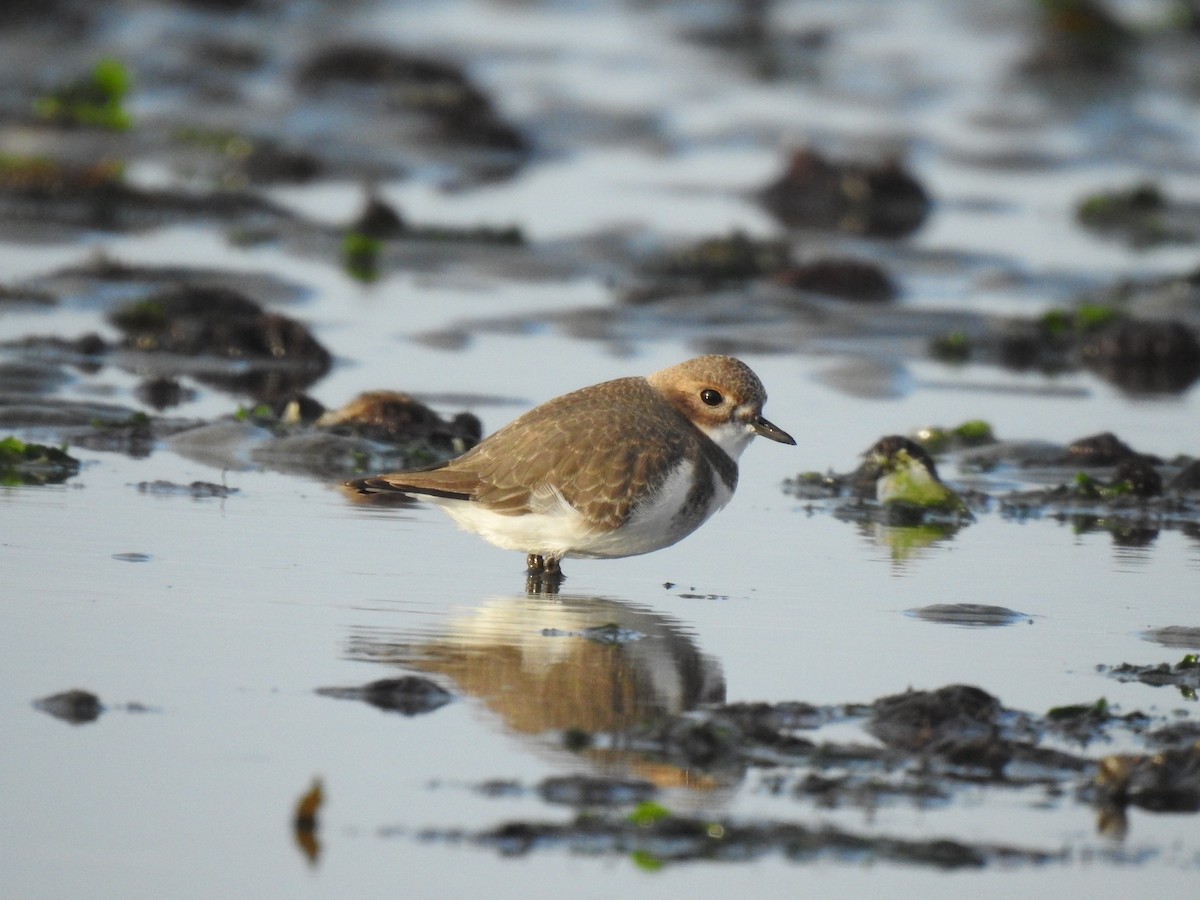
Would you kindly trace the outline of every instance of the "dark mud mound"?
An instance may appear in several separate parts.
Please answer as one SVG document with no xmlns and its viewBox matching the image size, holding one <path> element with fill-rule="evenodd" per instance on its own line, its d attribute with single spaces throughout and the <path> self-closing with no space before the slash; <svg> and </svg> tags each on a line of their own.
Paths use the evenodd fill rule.
<svg viewBox="0 0 1200 900">
<path fill-rule="evenodd" d="M 1122 834 L 1128 827 L 1126 811 L 1131 805 L 1150 812 L 1194 812 L 1200 809 L 1200 759 L 1194 746 L 1195 724 L 1135 711 L 1123 715 L 1102 702 L 1053 708 L 1043 715 L 1007 709 L 995 696 L 971 685 L 951 685 L 933 691 L 908 691 L 864 704 L 819 707 L 801 702 L 715 706 L 639 727 L 619 739 L 624 752 L 640 755 L 642 771 L 661 771 L 669 764 L 687 769 L 694 784 L 723 784 L 756 771 L 762 789 L 807 808 L 876 810 L 883 805 L 907 804 L 920 808 L 949 807 L 966 797 L 978 804 L 980 792 L 1015 795 L 1026 803 L 1059 805 L 1080 802 L 1093 806 L 1101 834 Z M 547 803 L 571 805 L 578 813 L 572 822 L 513 820 L 482 832 L 422 831 L 421 840 L 463 841 L 509 856 L 551 851 L 631 856 L 647 869 L 696 861 L 745 862 L 776 854 L 797 862 L 821 859 L 898 862 L 947 869 L 1073 862 L 1071 850 L 940 839 L 919 840 L 785 821 L 698 818 L 670 809 L 665 794 L 652 783 L 591 775 L 556 779 L 530 789 L 515 782 L 486 782 L 479 790 L 489 797 L 535 796 Z M 1119 736 L 1169 748 L 1159 753 L 1097 756 L 1061 749 L 1063 742 L 1081 749 Z M 826 725 L 855 723 L 881 743 L 822 741 L 819 730 Z M 604 743 L 575 741 L 574 752 L 594 755 Z"/>
<path fill-rule="evenodd" d="M 259 195 L 240 191 L 220 191 L 202 195 L 181 190 L 144 188 L 126 181 L 122 165 L 104 161 L 82 165 L 35 158 L 0 161 L 0 212 L 4 213 L 0 235 L 13 242 L 73 240 L 82 232 L 95 231 L 120 232 L 141 231 L 186 221 L 236 226 L 244 230 L 275 229 L 294 220 L 291 213 Z"/>
<path fill-rule="evenodd" d="M 812 150 L 805 149 L 794 152 L 783 175 L 759 192 L 758 201 L 782 223 L 793 228 L 813 228 L 892 238 L 908 236 L 922 225 L 930 210 L 930 199 L 920 182 L 896 160 L 875 165 L 835 162 Z"/>
<path fill-rule="evenodd" d="M 1020 623 L 1033 623 L 1030 616 L 1008 608 L 976 603 L 955 603 L 951 604 L 936 604 L 907 610 L 906 614 L 919 619 L 937 623 L 971 627 L 986 627 L 1005 626 Z"/>
<path fill-rule="evenodd" d="M 125 334 L 122 347 L 139 351 L 172 353 L 189 356 L 208 355 L 255 361 L 278 360 L 323 371 L 328 370 L 330 355 L 302 325 L 284 316 L 266 313 L 257 303 L 230 289 L 194 287 L 179 287 L 153 295 L 115 312 L 110 319 Z"/>
<path fill-rule="evenodd" d="M 1200 661 L 1195 654 L 1189 654 L 1175 664 L 1164 663 L 1144 665 L 1125 663 L 1110 667 L 1100 665 L 1099 670 L 1122 682 L 1134 681 L 1143 684 L 1157 687 L 1168 686 L 1179 688 L 1186 698 L 1195 699 L 1197 690 L 1200 689 Z"/>
<path fill-rule="evenodd" d="M 36 700 L 33 705 L 37 709 L 63 721 L 76 725 L 89 723 L 98 719 L 104 709 L 97 695 L 85 690 L 73 689 Z"/>
<path fill-rule="evenodd" d="M 34 443 L 26 443 L 12 436 L 0 439 L 0 484 L 5 485 L 25 484 L 32 485 L 59 484 L 76 475 L 82 464 L 62 449 Z"/>
<path fill-rule="evenodd" d="M 383 679 L 358 687 L 334 687 L 317 689 L 316 693 L 322 696 L 361 701 L 387 712 L 396 712 L 409 717 L 432 712 L 453 700 L 453 695 L 431 680 L 415 676 L 406 676 L 401 678 Z"/>
<path fill-rule="evenodd" d="M 430 126 L 430 136 L 451 143 L 504 152 L 516 163 L 529 151 L 528 142 L 518 130 L 500 116 L 489 97 L 459 68 L 444 59 L 372 44 L 344 44 L 327 47 L 316 52 L 300 69 L 296 82 L 305 92 L 328 99 L 340 97 L 375 106 L 381 113 L 396 116 L 405 114 L 422 116 Z"/>
<path fill-rule="evenodd" d="M 1154 812 L 1194 813 L 1200 811 L 1200 747 L 1169 749 L 1150 755 L 1115 755 L 1102 760 L 1101 771 L 1096 780 L 1096 795 L 1099 802 L 1118 809 L 1134 806 Z"/>
<path fill-rule="evenodd" d="M 752 238 L 738 230 L 728 235 L 709 237 L 689 245 L 652 254 L 639 265 L 634 285 L 624 290 L 622 296 L 625 303 L 640 306 L 695 297 L 761 281 L 781 289 L 779 303 L 783 307 L 807 297 L 836 299 L 850 302 L 879 303 L 893 300 L 900 292 L 894 281 L 879 264 L 842 255 L 822 254 L 799 262 L 789 241 Z"/>
<path fill-rule="evenodd" d="M 469 834 L 422 831 L 422 839 L 458 841 L 466 837 L 471 843 L 511 857 L 556 850 L 587 856 L 631 857 L 640 868 L 653 871 L 667 866 L 693 862 L 749 863 L 774 854 L 797 864 L 826 859 L 858 863 L 892 862 L 946 870 L 977 869 L 989 865 L 1037 865 L 1065 859 L 1061 852 L 944 840 L 921 841 L 856 833 L 834 827 L 810 827 L 789 823 L 734 823 L 664 813 L 650 822 L 590 814 L 566 825 L 537 822 L 510 822 L 486 832 Z"/>
<path fill-rule="evenodd" d="M 1200 205 L 1173 200 L 1156 184 L 1149 181 L 1124 190 L 1101 191 L 1086 198 L 1077 207 L 1077 219 L 1082 226 L 1100 235 L 1122 241 L 1136 248 L 1147 248 L 1164 244 L 1195 242 L 1200 235 Z"/>
<path fill-rule="evenodd" d="M 876 536 L 892 543 L 897 556 L 904 556 L 930 542 L 948 538 L 977 517 L 994 511 L 1012 522 L 1046 517 L 1067 523 L 1080 532 L 1106 530 L 1122 546 L 1147 546 L 1165 529 L 1178 529 L 1190 534 L 1200 526 L 1200 463 L 1184 454 L 1169 460 L 1137 451 L 1110 431 L 1087 436 L 1063 446 L 1042 442 L 1000 442 L 985 423 L 972 421 L 956 429 L 928 428 L 917 431 L 912 438 L 892 434 L 881 439 L 865 455 L 865 461 L 849 473 L 806 472 L 784 481 L 783 490 L 817 508 L 828 508 L 836 518 L 867 526 L 883 526 Z M 969 479 L 970 489 L 955 490 L 940 479 L 934 453 L 957 466 L 959 484 Z M 1014 482 L 1040 486 L 1013 489 Z"/>
<path fill-rule="evenodd" d="M 1180 321 L 1160 321 L 1122 320 L 1089 334 L 1081 343 L 1079 350 L 1084 365 L 1105 379 L 1132 394 L 1177 394 L 1187 390 L 1200 376 L 1200 343 L 1194 330 Z"/>
<path fill-rule="evenodd" d="M 427 405 L 404 392 L 379 390 L 364 393 L 338 409 L 324 413 L 315 422 L 316 426 L 334 433 L 353 435 L 392 444 L 403 444 L 422 441 L 460 455 L 478 442 L 482 435 L 482 424 L 476 415 L 464 412 L 447 421 Z"/>
<path fill-rule="evenodd" d="M 209 482 L 195 481 L 186 485 L 163 480 L 158 480 L 151 482 L 138 482 L 137 489 L 141 493 L 164 497 L 176 496 L 189 497 L 193 499 L 225 499 L 237 493 L 239 489 Z"/>
<path fill-rule="evenodd" d="M 1020 372 L 1031 371 L 1054 373 L 1086 369 L 1132 395 L 1180 394 L 1190 388 L 1200 376 L 1200 345 L 1193 311 L 1185 317 L 1137 316 L 1102 299 L 1097 304 L 1086 303 L 1071 311 L 1053 311 L 1035 319 L 1011 319 L 988 323 L 972 336 L 959 332 L 940 335 L 930 341 L 930 354 L 946 362 L 985 362 Z"/>
</svg>

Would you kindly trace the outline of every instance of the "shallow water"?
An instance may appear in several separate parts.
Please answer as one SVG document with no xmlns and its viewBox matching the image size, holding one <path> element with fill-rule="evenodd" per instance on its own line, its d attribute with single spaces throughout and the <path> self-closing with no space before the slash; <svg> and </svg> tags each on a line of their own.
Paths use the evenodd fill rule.
<svg viewBox="0 0 1200 900">
<path fill-rule="evenodd" d="M 623 561 L 569 561 L 559 598 L 525 595 L 520 557 L 485 545 L 430 508 L 361 509 L 326 481 L 248 466 L 223 471 L 162 447 L 145 459 L 71 448 L 85 468 L 61 487 L 0 487 L 0 565 L 6 591 L 0 640 L 4 881 L 11 896 L 413 896 L 613 894 L 904 896 L 1118 895 L 1189 896 L 1200 859 L 1194 816 L 1131 812 L 1123 841 L 1102 835 L 1089 805 L 1042 789 L 967 792 L 945 805 L 826 809 L 768 786 L 769 769 L 727 780 L 655 767 L 631 751 L 576 753 L 562 747 L 562 728 L 615 731 L 644 713 L 681 713 L 705 701 L 866 702 L 907 689 L 971 683 L 1028 712 L 1104 698 L 1117 709 L 1194 720 L 1194 702 L 1173 689 L 1120 683 L 1095 670 L 1098 664 L 1175 662 L 1186 650 L 1145 640 L 1148 628 L 1193 626 L 1200 547 L 1194 533 L 1166 529 L 1138 547 L 1047 517 L 1016 523 L 991 510 L 956 534 L 922 545 L 907 534 L 846 522 L 781 490 L 798 471 L 847 471 L 880 435 L 984 417 L 1001 438 L 1064 442 L 1107 429 L 1142 451 L 1170 457 L 1200 448 L 1200 392 L 1134 397 L 1089 373 L 1016 373 L 984 365 L 950 367 L 925 359 L 923 326 L 812 336 L 803 321 L 752 325 L 618 306 L 603 241 L 651 246 L 741 229 L 764 236 L 780 230 L 743 192 L 773 176 L 787 147 L 802 139 L 911 147 L 911 163 L 939 199 L 928 224 L 906 243 L 844 242 L 892 266 L 904 290 L 899 310 L 1035 314 L 1116 277 L 1175 273 L 1195 264 L 1195 244 L 1140 253 L 1082 232 L 1070 213 L 1085 190 L 1162 171 L 1165 187 L 1187 191 L 1200 140 L 1194 96 L 1157 81 L 1079 110 L 1006 91 L 1006 67 L 1023 44 L 1014 3 L 981 20 L 943 2 L 775 4 L 779 23 L 836 28 L 816 79 L 757 80 L 740 61 L 681 39 L 679 25 L 706 22 L 707 4 L 364 4 L 339 29 L 456 53 L 544 149 L 514 179 L 444 193 L 435 164 L 380 189 L 413 219 L 444 224 L 519 223 L 535 246 L 517 260 L 477 247 L 361 285 L 300 243 L 235 246 L 211 226 L 186 224 L 44 245 L 0 244 L 5 283 L 39 278 L 100 250 L 125 262 L 273 274 L 303 293 L 280 308 L 309 324 L 338 360 L 312 393 L 331 407 L 376 387 L 405 389 L 450 414 L 470 407 L 490 432 L 532 405 L 584 384 L 668 366 L 719 340 L 791 340 L 792 352 L 739 352 L 768 386 L 767 416 L 797 437 L 796 449 L 759 441 L 746 452 L 734 502 L 675 548 Z M 512 858 L 468 838 L 507 821 L 571 821 L 576 811 L 539 797 L 542 778 L 570 772 L 651 779 L 668 809 L 713 819 L 833 825 L 859 834 L 993 843 L 1063 852 L 1060 862 L 956 872 L 843 856 L 670 863 L 655 871 L 631 856 L 550 847 Z M 411 718 L 314 692 L 423 672 L 456 693 L 455 703 Z M 85 295 L 48 310 L 0 310 L 2 336 L 111 332 L 102 303 Z M 331 178 L 271 194 L 314 218 L 341 222 L 362 202 L 359 181 Z M 130 404 L 141 373 L 110 366 L 74 377 L 57 396 Z M 946 603 L 993 604 L 1024 614 L 1008 627 L 963 627 L 916 619 L 910 609 Z M 34 709 L 31 701 L 75 686 L 97 693 L 107 709 L 96 722 L 72 726 Z M 316 776 L 325 785 L 315 861 L 293 839 L 292 808 Z M 222 482 L 237 491 L 224 499 L 147 495 L 136 485 L 153 480 Z M 1004 146 L 1053 157 L 1053 166 L 1001 169 L 969 158 Z M 173 416 L 227 416 L 242 400 L 204 387 Z M 160 27 L 200 27 L 164 14 L 117 30 L 131 51 L 152 45 Z M 638 634 L 615 654 L 579 632 L 609 623 Z M 1141 751 L 1125 736 L 1087 753 Z M 984 113 L 1018 122 L 1008 132 L 979 126 Z M 860 729 L 833 725 L 828 736 L 872 742 Z M 518 787 L 494 796 L 479 787 L 500 779 Z"/>
</svg>

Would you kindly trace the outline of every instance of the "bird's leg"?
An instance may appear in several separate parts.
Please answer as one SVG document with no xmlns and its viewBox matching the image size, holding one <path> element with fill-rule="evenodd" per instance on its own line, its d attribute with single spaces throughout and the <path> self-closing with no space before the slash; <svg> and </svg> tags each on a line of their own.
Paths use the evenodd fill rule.
<svg viewBox="0 0 1200 900">
<path fill-rule="evenodd" d="M 565 577 L 562 573 L 558 559 L 532 553 L 527 555 L 526 586 L 526 592 L 530 594 L 557 594 L 560 586 Z"/>
</svg>

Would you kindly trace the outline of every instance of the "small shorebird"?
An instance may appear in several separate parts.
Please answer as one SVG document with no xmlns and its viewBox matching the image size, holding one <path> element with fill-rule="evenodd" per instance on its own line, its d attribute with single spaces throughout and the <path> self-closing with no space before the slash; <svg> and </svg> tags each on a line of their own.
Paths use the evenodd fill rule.
<svg viewBox="0 0 1200 900">
<path fill-rule="evenodd" d="M 534 408 L 457 458 L 432 467 L 349 481 L 347 485 L 362 492 L 401 492 L 436 503 L 460 525 L 502 548 L 526 552 L 530 578 L 561 581 L 560 560 L 565 557 L 612 558 L 642 554 L 672 545 L 695 530 L 730 499 L 737 483 L 737 458 L 755 435 L 792 445 L 795 439 L 762 416 L 766 393 L 758 377 L 742 361 L 723 355 L 697 357 L 645 377 L 623 378 L 580 389 Z"/>
</svg>

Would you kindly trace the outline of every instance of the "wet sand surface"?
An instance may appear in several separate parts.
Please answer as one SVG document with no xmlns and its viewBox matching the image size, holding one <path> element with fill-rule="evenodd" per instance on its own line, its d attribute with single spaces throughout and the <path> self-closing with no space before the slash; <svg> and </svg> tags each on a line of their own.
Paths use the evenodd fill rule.
<svg viewBox="0 0 1200 900">
<path fill-rule="evenodd" d="M 0 13 L 0 564 L 6 591 L 0 642 L 6 746 L 0 856 L 12 896 L 307 896 L 796 895 L 1190 895 L 1200 861 L 1197 574 L 1200 569 L 1200 293 L 1196 25 L 1188 4 L 860 3 L 131 2 L 108 8 L 62 0 Z M 707 351 L 744 358 L 767 385 L 767 416 L 798 439 L 796 449 L 759 440 L 744 455 L 735 499 L 694 535 L 667 550 L 618 561 L 567 560 L 561 588 L 528 590 L 520 555 L 490 547 L 424 503 L 364 501 L 338 486 L 346 479 L 450 458 L 536 404 L 585 384 L 657 370 Z M 945 486 L 911 488 L 930 462 Z"/>
</svg>

